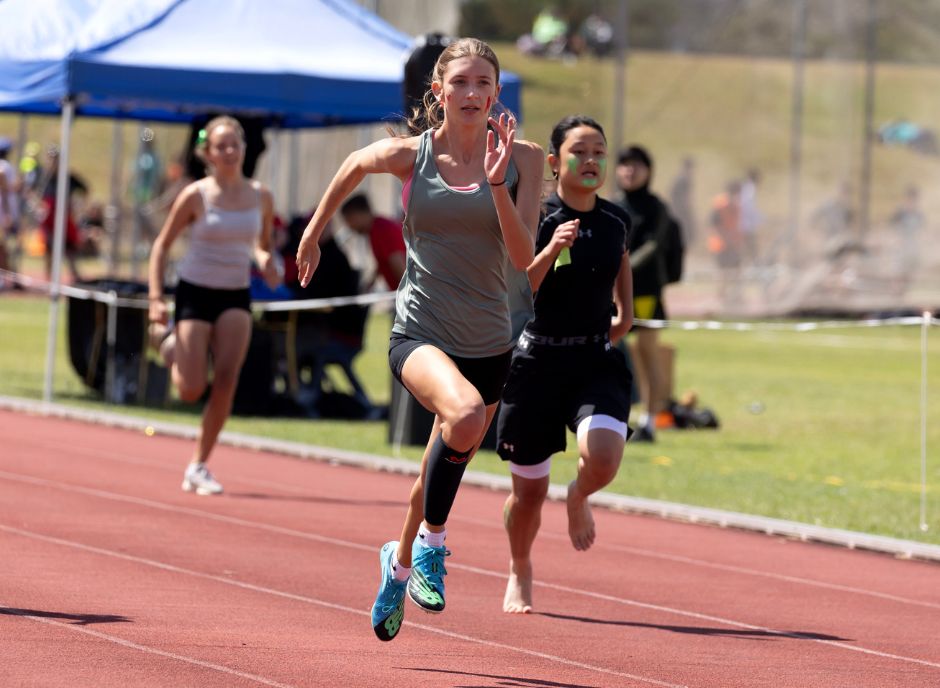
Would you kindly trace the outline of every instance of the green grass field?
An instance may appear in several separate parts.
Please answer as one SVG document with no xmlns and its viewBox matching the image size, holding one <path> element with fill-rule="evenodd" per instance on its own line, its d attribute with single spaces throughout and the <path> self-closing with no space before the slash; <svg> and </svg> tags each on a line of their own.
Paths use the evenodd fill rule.
<svg viewBox="0 0 940 688">
<path fill-rule="evenodd" d="M 655 445 L 630 445 L 611 491 L 940 543 L 940 460 L 929 461 L 928 533 L 918 531 L 920 470 L 920 352 L 917 327 L 790 332 L 668 331 L 663 338 L 677 347 L 677 390 L 696 389 L 702 403 L 716 410 L 724 426 L 719 432 L 663 432 Z M 792 67 L 788 61 L 637 52 L 628 61 L 624 141 L 648 144 L 658 158 L 654 186 L 665 192 L 684 155 L 697 158 L 697 205 L 704 216 L 711 196 L 751 165 L 764 170 L 761 200 L 771 234 L 786 226 Z M 802 195 L 806 214 L 843 179 L 857 179 L 861 160 L 863 75 L 861 64 L 839 61 L 813 61 L 806 63 Z M 524 136 L 545 145 L 552 125 L 563 115 L 584 111 L 606 124 L 611 140 L 613 63 L 587 58 L 570 65 L 520 56 L 510 45 L 497 45 L 503 68 L 519 73 L 524 81 Z M 0 394 L 34 398 L 41 397 L 47 315 L 45 300 L 2 296 L 0 302 Z M 233 418 L 229 430 L 382 454 L 390 454 L 385 423 L 256 418 Z M 900 117 L 930 123 L 940 109 L 940 68 L 904 65 L 878 65 L 874 123 Z M 872 216 L 878 223 L 891 211 L 905 185 L 915 181 L 935 187 L 940 178 L 940 160 L 898 148 L 873 148 Z M 79 117 L 75 127 L 73 167 L 90 179 L 96 198 L 107 197 L 113 122 Z M 194 424 L 199 421 L 195 410 L 176 405 L 169 410 L 106 406 L 88 393 L 67 362 L 63 326 L 55 382 L 56 398 L 62 402 Z M 374 400 L 388 401 L 389 377 L 385 357 L 388 322 L 384 315 L 371 318 L 368 345 L 356 364 Z M 186 134 L 183 127 L 156 126 L 158 149 L 165 160 L 175 156 Z M 37 117 L 29 119 L 28 138 L 44 142 L 58 139 L 58 119 Z M 935 353 L 930 359 L 931 420 L 938 420 L 939 359 Z M 573 475 L 576 459 L 570 452 L 555 463 L 553 480 L 564 483 Z M 473 461 L 476 469 L 506 473 L 500 461 L 485 451 Z M 125 171 L 136 148 L 134 123 L 123 127 Z M 0 114 L 0 133 L 16 137 L 18 116 Z M 925 194 L 923 206 L 928 218 L 940 216 L 940 196 Z M 929 423 L 928 447 L 940 446 L 940 423 Z M 417 459 L 421 448 L 404 448 L 404 458 Z"/>
<path fill-rule="evenodd" d="M 940 544 L 940 461 L 935 450 L 940 444 L 940 396 L 940 355 L 930 354 L 930 420 L 928 432 L 928 533 L 919 533 L 920 481 L 920 328 L 892 327 L 801 332 L 667 331 L 662 339 L 677 346 L 677 390 L 696 389 L 702 404 L 715 409 L 723 425 L 719 431 L 661 431 L 657 444 L 628 444 L 620 473 L 610 491 Z M 41 398 L 48 308 L 43 298 L 3 296 L 0 301 L 0 394 L 36 399 Z M 235 417 L 226 427 L 234 431 L 391 456 L 386 423 Z M 107 406 L 84 388 L 68 362 L 62 327 L 54 387 L 58 402 L 189 424 L 198 423 L 197 410 L 177 405 L 170 409 Z M 357 359 L 358 371 L 375 402 L 388 402 L 389 376 L 386 362 L 388 317 L 379 313 L 370 319 L 365 350 Z M 570 451 L 554 461 L 552 480 L 564 484 L 575 474 L 576 456 Z M 474 469 L 507 474 L 493 452 L 482 452 L 473 460 Z M 420 447 L 405 447 L 402 458 L 420 459 Z M 934 351 L 939 332 L 932 330 Z"/>
</svg>

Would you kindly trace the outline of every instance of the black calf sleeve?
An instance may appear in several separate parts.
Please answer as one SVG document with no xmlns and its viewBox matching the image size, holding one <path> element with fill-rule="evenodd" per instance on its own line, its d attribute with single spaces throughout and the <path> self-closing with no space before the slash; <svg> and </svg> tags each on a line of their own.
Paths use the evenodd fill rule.
<svg viewBox="0 0 940 688">
<path fill-rule="evenodd" d="M 472 452 L 472 448 L 463 452 L 454 451 L 444 443 L 442 435 L 438 435 L 429 455 L 424 492 L 424 517 L 427 523 L 434 526 L 443 526 L 446 522 L 457 493 L 464 472 Z"/>
</svg>

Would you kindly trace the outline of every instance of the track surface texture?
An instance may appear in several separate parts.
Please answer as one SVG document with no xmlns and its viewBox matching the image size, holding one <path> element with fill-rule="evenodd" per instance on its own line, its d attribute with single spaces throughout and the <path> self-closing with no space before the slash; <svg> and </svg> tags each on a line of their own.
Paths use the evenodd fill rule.
<svg viewBox="0 0 940 688">
<path fill-rule="evenodd" d="M 382 644 L 370 631 L 369 610 L 379 582 L 378 547 L 397 536 L 412 477 L 221 446 L 211 464 L 227 493 L 218 497 L 200 497 L 180 491 L 182 472 L 192 446 L 190 441 L 40 416 L 0 411 L 0 686 L 352 686 L 582 688 L 626 686 L 882 688 L 940 686 L 940 565 L 744 532 L 595 509 L 598 541 L 589 552 L 575 552 L 568 539 L 564 503 L 547 502 L 535 551 L 535 611 L 529 615 L 506 615 L 500 610 L 510 556 L 500 516 L 506 493 L 466 485 L 460 492 L 448 526 L 447 610 L 432 617 L 406 601 L 405 623 L 397 640 Z"/>
</svg>

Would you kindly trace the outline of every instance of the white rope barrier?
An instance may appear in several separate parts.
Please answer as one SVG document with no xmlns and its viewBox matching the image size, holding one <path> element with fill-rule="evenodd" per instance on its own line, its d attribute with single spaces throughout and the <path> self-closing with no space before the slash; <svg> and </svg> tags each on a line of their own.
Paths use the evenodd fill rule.
<svg viewBox="0 0 940 688">
<path fill-rule="evenodd" d="M 788 322 L 698 320 L 666 320 L 636 319 L 635 324 L 650 328 L 661 329 L 752 332 L 759 331 L 806 332 L 825 329 L 866 328 L 900 326 L 920 326 L 924 323 L 933 326 L 940 325 L 940 319 L 925 311 L 923 315 L 865 319 Z M 395 300 L 395 291 L 386 291 L 339 297 L 312 299 L 294 299 L 271 301 L 254 301 L 252 305 L 255 310 L 262 312 L 279 312 L 295 310 L 327 310 L 348 305 L 366 305 Z M 73 298 L 96 301 L 121 307 L 148 309 L 148 302 L 146 298 L 121 297 L 108 291 L 88 289 L 67 285 L 60 285 L 59 293 Z M 0 275 L 25 287 L 44 293 L 52 293 L 52 286 L 49 282 L 6 270 L 0 270 Z"/>
<path fill-rule="evenodd" d="M 329 310 L 339 307 L 353 305 L 367 305 L 394 300 L 396 292 L 386 291 L 339 297 L 312 299 L 293 299 L 273 301 L 254 301 L 252 305 L 253 309 L 262 312 L 275 312 L 297 310 Z M 146 297 L 121 297 L 113 290 L 99 290 L 82 288 L 69 285 L 61 285 L 58 290 L 59 294 L 82 300 L 91 300 L 115 306 L 145 310 L 149 309 L 149 303 Z M 7 270 L 0 270 L 0 276 L 17 283 L 28 289 L 45 294 L 51 294 L 53 285 L 47 281 L 12 272 Z"/>
</svg>

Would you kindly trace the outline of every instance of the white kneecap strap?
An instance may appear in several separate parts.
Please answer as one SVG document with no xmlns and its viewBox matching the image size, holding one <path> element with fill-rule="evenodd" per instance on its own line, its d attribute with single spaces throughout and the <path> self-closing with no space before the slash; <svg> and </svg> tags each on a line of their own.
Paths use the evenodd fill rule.
<svg viewBox="0 0 940 688">
<path fill-rule="evenodd" d="M 511 473 L 520 477 L 528 479 L 540 479 L 546 477 L 550 474 L 551 462 L 550 457 L 539 463 L 534 465 L 520 465 L 513 462 L 509 462 L 509 468 Z"/>
<path fill-rule="evenodd" d="M 577 428 L 577 437 L 579 441 L 589 432 L 596 429 L 605 429 L 613 431 L 617 433 L 625 440 L 627 436 L 627 423 L 618 420 L 608 415 L 599 414 L 586 417 L 579 424 Z"/>
</svg>

